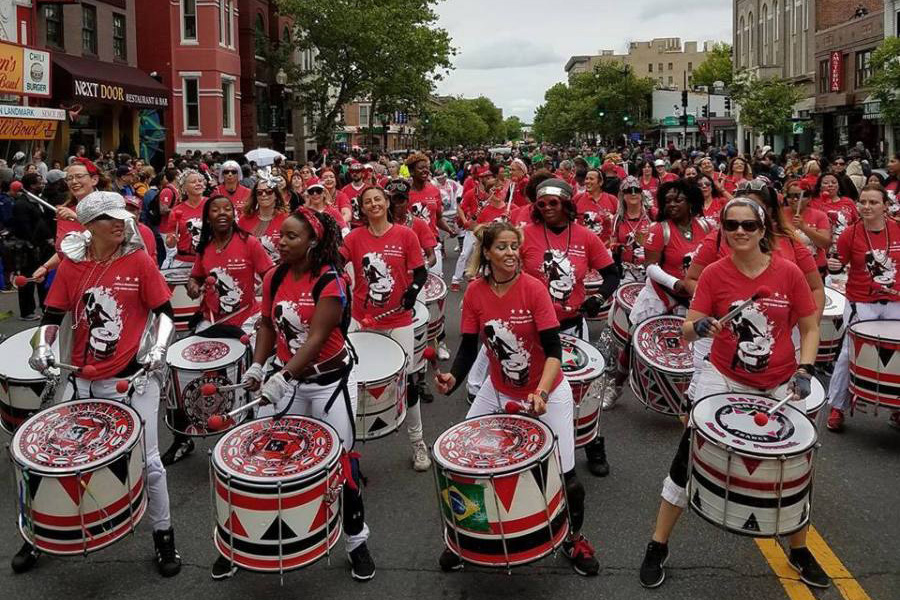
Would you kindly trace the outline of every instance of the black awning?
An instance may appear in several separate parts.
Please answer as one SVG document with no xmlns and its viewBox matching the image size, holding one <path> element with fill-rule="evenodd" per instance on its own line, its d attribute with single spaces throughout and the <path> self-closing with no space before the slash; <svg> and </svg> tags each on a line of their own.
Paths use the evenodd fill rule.
<svg viewBox="0 0 900 600">
<path fill-rule="evenodd" d="M 96 102 L 128 106 L 133 108 L 164 109 L 168 107 L 170 102 L 170 90 L 144 72 L 134 67 L 57 53 L 51 55 L 54 68 L 54 93 L 58 98 L 70 100 L 74 102 Z"/>
</svg>

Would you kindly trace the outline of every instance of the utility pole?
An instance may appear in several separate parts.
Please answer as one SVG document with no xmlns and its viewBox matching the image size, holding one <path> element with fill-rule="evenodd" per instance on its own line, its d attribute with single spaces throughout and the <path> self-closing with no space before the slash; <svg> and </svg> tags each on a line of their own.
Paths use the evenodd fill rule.
<svg viewBox="0 0 900 600">
<path fill-rule="evenodd" d="M 688 146 L 687 136 L 688 134 L 688 113 L 687 111 L 688 103 L 687 75 L 685 70 L 683 73 L 683 84 L 682 101 L 683 113 L 682 117 L 683 121 L 683 149 L 686 150 Z"/>
</svg>

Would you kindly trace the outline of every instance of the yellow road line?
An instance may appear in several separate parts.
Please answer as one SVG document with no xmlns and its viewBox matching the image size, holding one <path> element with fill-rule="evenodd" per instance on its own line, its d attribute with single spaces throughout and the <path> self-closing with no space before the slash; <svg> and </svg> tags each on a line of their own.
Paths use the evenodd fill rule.
<svg viewBox="0 0 900 600">
<path fill-rule="evenodd" d="M 754 540 L 758 548 L 763 555 L 778 578 L 790 600 L 817 600 L 806 584 L 801 581 L 796 571 L 789 565 L 787 556 L 782 548 L 776 540 L 767 538 Z"/>
<path fill-rule="evenodd" d="M 807 538 L 807 544 L 809 548 L 827 574 L 832 578 L 833 582 L 845 600 L 871 600 L 870 596 L 866 593 L 862 587 L 831 549 L 815 528 L 811 526 Z"/>
</svg>

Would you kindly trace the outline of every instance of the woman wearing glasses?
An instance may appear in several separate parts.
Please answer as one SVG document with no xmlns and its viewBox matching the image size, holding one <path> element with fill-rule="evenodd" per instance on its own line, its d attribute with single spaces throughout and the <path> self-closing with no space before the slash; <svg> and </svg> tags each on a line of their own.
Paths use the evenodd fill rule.
<svg viewBox="0 0 900 600">
<path fill-rule="evenodd" d="M 645 205 L 643 190 L 637 178 L 630 176 L 622 182 L 618 202 L 618 207 L 612 223 L 611 250 L 616 262 L 624 266 L 623 282 L 643 281 L 645 277 L 643 271 L 645 260 L 644 244 L 648 236 L 652 221 L 656 213 L 655 209 L 651 207 L 649 213 Z"/>
<path fill-rule="evenodd" d="M 288 210 L 282 192 L 278 188 L 274 178 L 259 179 L 253 189 L 248 202 L 240 214 L 238 222 L 241 229 L 253 235 L 261 242 L 263 247 L 273 262 L 277 263 L 280 257 L 278 251 L 281 226 L 288 214 Z"/>
<path fill-rule="evenodd" d="M 692 342 L 702 338 L 713 338 L 710 363 L 697 385 L 697 397 L 729 392 L 762 394 L 781 399 L 791 393 L 794 401 L 802 401 L 809 395 L 818 343 L 818 310 L 803 275 L 796 265 L 772 252 L 777 243 L 770 217 L 758 204 L 748 198 L 736 198 L 726 205 L 722 214 L 722 230 L 731 255 L 708 267 L 701 276 L 683 327 L 685 339 Z M 686 428 L 661 493 L 662 498 L 653 534 L 640 569 L 640 584 L 654 589 L 664 582 L 669 537 L 688 502 L 686 493 L 690 431 Z M 812 587 L 828 587 L 831 582 L 806 546 L 807 526 L 790 536 L 789 564 L 798 571 L 802 580 Z M 718 321 L 736 304 L 743 301 L 763 285 L 773 290 L 768 298 L 759 300 L 744 309 L 726 326 Z M 799 325 L 801 337 L 800 359 L 798 364 L 790 332 Z M 752 337 L 754 354 L 749 353 L 746 336 Z"/>
<path fill-rule="evenodd" d="M 795 240 L 803 244 L 814 257 L 821 274 L 824 277 L 826 266 L 826 250 L 832 245 L 832 236 L 830 220 L 826 214 L 820 210 L 810 206 L 810 199 L 807 187 L 803 181 L 799 179 L 788 180 L 784 187 L 784 198 L 786 206 L 782 210 L 784 217 L 785 224 Z"/>
<path fill-rule="evenodd" d="M 215 194 L 229 198 L 232 202 L 238 214 L 242 213 L 245 206 L 251 195 L 251 190 L 240 184 L 241 174 L 241 167 L 236 161 L 230 160 L 222 164 L 220 184 L 215 190 Z"/>
<path fill-rule="evenodd" d="M 167 236 L 166 245 L 176 248 L 176 255 L 172 262 L 174 267 L 192 266 L 196 258 L 196 249 L 199 241 L 202 224 L 203 208 L 206 201 L 204 194 L 206 187 L 205 177 L 199 172 L 193 169 L 187 169 L 181 174 L 180 185 L 184 200 L 172 209 L 169 217 L 174 232 Z"/>
<path fill-rule="evenodd" d="M 329 168 L 325 168 L 320 173 L 320 182 L 324 189 L 325 202 L 338 210 L 343 221 L 353 227 L 358 226 L 360 217 L 356 206 L 345 193 L 337 188 L 337 180 L 335 172 Z"/>
<path fill-rule="evenodd" d="M 329 214 L 336 222 L 343 237 L 350 231 L 349 227 L 343 218 L 340 212 L 335 206 L 331 205 L 326 202 L 326 192 L 322 183 L 315 181 L 306 188 L 304 195 L 304 201 L 303 205 L 317 212 Z"/>
<path fill-rule="evenodd" d="M 703 195 L 703 216 L 710 226 L 711 229 L 717 229 L 719 225 L 720 212 L 725 203 L 731 199 L 731 195 L 721 189 L 715 182 L 716 181 L 702 172 L 695 180 Z"/>
</svg>

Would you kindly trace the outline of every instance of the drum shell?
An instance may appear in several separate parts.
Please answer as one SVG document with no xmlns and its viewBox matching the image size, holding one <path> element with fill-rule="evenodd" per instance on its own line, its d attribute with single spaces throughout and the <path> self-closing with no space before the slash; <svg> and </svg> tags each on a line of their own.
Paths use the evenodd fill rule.
<svg viewBox="0 0 900 600">
<path fill-rule="evenodd" d="M 32 416 L 41 411 L 42 395 L 47 384 L 47 379 L 23 380 L 10 379 L 0 373 L 0 427 L 8 433 L 13 434 L 19 426 Z"/>
<path fill-rule="evenodd" d="M 849 326 L 847 330 L 850 357 L 849 366 L 850 379 L 849 390 L 860 402 L 886 406 L 892 409 L 900 409 L 900 320 L 880 320 L 878 321 L 859 321 Z"/>
<path fill-rule="evenodd" d="M 202 295 L 196 299 L 190 298 L 187 293 L 187 286 L 190 270 L 182 268 L 164 269 L 162 273 L 168 284 L 172 295 L 170 301 L 174 314 L 175 327 L 177 332 L 187 332 L 189 328 L 188 324 L 192 316 L 200 310 L 202 302 Z"/>
<path fill-rule="evenodd" d="M 417 301 L 413 319 L 414 331 L 414 344 L 413 371 L 416 372 L 422 371 L 427 366 L 427 362 L 424 357 L 425 349 L 428 344 L 428 330 L 430 314 L 427 308 L 423 302 Z"/>
<path fill-rule="evenodd" d="M 407 364 L 405 355 L 399 344 L 387 336 L 366 332 L 361 332 L 381 339 L 386 344 L 395 345 L 404 356 L 402 363 L 394 372 L 370 381 L 363 381 L 363 373 L 357 371 L 358 399 L 356 422 L 356 440 L 378 439 L 398 430 L 405 419 L 407 411 L 406 403 L 407 395 Z M 361 362 L 368 360 L 377 361 L 384 356 L 375 348 L 371 356 L 365 354 L 366 350 L 353 340 L 357 333 L 351 333 L 350 336 Z"/>
<path fill-rule="evenodd" d="M 428 342 L 432 342 L 436 340 L 444 333 L 445 323 L 445 303 L 449 290 L 445 282 L 439 277 L 432 273 L 428 273 L 428 278 L 425 285 L 420 293 L 419 299 L 427 306 L 429 313 L 428 329 L 427 338 Z"/>
<path fill-rule="evenodd" d="M 624 347 L 630 338 L 631 321 L 630 320 L 630 313 L 633 307 L 636 297 L 645 284 L 636 283 L 622 285 L 617 291 L 615 295 L 615 299 L 609 312 L 608 323 L 614 340 L 619 347 Z"/>
<path fill-rule="evenodd" d="M 681 317 L 667 315 L 647 319 L 636 327 L 632 336 L 631 365 L 629 376 L 629 384 L 634 394 L 647 408 L 665 415 L 678 416 L 684 413 L 688 405 L 687 391 L 694 373 L 691 346 L 682 343 L 681 325 L 685 320 Z M 645 347 L 651 341 L 643 338 L 654 334 L 668 337 L 679 342 L 678 348 L 670 348 L 664 356 L 672 361 L 667 365 L 659 363 L 659 356 L 651 356 Z"/>
<path fill-rule="evenodd" d="M 601 353 L 591 345 L 573 336 L 560 334 L 563 350 L 563 373 L 569 383 L 572 390 L 574 406 L 575 447 L 579 448 L 585 446 L 594 440 L 598 436 L 601 413 L 601 396 L 594 387 L 599 381 L 605 370 L 605 362 Z"/>
<path fill-rule="evenodd" d="M 826 306 L 820 324 L 820 339 L 817 353 L 816 362 L 832 362 L 838 358 L 845 333 L 846 325 L 844 318 L 844 311 L 846 302 L 845 296 L 836 290 L 826 287 Z"/>
</svg>

